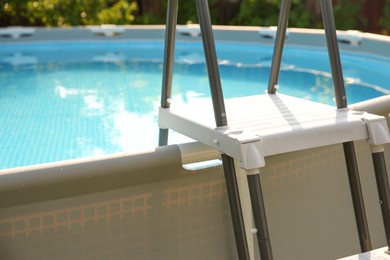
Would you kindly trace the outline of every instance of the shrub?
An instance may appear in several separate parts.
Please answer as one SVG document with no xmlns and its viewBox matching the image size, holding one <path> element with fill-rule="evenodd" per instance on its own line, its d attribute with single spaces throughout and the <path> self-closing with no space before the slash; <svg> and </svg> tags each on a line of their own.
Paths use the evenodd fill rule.
<svg viewBox="0 0 390 260">
<path fill-rule="evenodd" d="M 366 18 L 361 15 L 362 11 L 362 6 L 363 0 L 340 0 L 334 7 L 334 13 L 335 21 L 337 29 L 342 30 L 354 29 L 355 30 L 364 30 L 367 24 Z"/>
<path fill-rule="evenodd" d="M 383 27 L 387 34 L 389 34 L 390 32 L 390 0 L 385 0 L 384 6 L 383 10 L 382 15 L 379 21 L 379 25 Z"/>
<path fill-rule="evenodd" d="M 97 15 L 100 24 L 130 24 L 134 23 L 135 17 L 133 13 L 137 10 L 137 6 L 136 2 L 129 3 L 125 0 L 120 0 L 115 3 L 115 4 L 108 8 L 101 10 Z"/>
<path fill-rule="evenodd" d="M 193 0 L 180 0 L 178 6 L 178 11 L 177 24 L 191 24 L 198 23 L 198 18 L 197 13 L 196 2 Z M 144 24 L 165 24 L 166 20 L 167 0 L 162 0 L 162 15 L 157 14 L 150 12 L 147 10 L 143 13 L 136 19 L 137 23 Z M 223 0 L 208 0 L 210 12 L 211 19 L 213 24 L 218 24 L 219 19 L 219 9 L 218 2 Z"/>
<path fill-rule="evenodd" d="M 280 4 L 281 0 L 243 0 L 241 4 L 239 12 L 233 21 L 233 24 L 240 25 L 263 26 L 268 26 L 277 25 L 279 14 Z M 292 27 L 313 27 L 314 21 L 313 15 L 310 11 L 302 2 L 302 0 L 293 0 L 291 9 L 290 13 L 289 26 Z"/>
<path fill-rule="evenodd" d="M 134 23 L 135 18 L 133 14 L 137 11 L 137 6 L 135 0 L 125 1 L 127 0 L 113 0 L 109 1 L 101 0 L 38 0 L 30 1 L 17 0 L 15 1 L 9 1 L 5 2 L 0 10 L 1 24 L 4 26 L 18 25 L 31 26 L 72 26 L 81 25 L 104 24 L 129 24 Z"/>
</svg>

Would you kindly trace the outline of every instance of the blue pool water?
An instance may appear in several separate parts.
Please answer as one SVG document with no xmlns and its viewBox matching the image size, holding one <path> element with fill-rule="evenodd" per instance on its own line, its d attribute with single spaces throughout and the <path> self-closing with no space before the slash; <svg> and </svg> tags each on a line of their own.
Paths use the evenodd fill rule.
<svg viewBox="0 0 390 260">
<path fill-rule="evenodd" d="M 58 43 L 2 44 L 0 50 L 0 121 L 1 129 L 0 156 L 0 169 L 127 151 L 134 151 L 153 147 L 157 145 L 158 136 L 157 115 L 160 99 L 162 72 L 163 42 L 124 42 L 78 42 Z M 267 87 L 268 78 L 272 54 L 272 46 L 256 44 L 219 43 L 217 47 L 223 88 L 225 98 L 264 93 Z M 318 48 L 287 47 L 284 53 L 278 92 L 333 105 L 333 93 L 326 50 Z M 349 104 L 390 93 L 389 59 L 362 54 L 342 53 L 342 60 Z M 201 43 L 188 43 L 180 42 L 176 47 L 173 87 L 173 99 L 178 102 L 209 98 L 210 94 Z M 172 142 L 179 142 L 183 140 L 179 135 L 173 135 Z"/>
</svg>

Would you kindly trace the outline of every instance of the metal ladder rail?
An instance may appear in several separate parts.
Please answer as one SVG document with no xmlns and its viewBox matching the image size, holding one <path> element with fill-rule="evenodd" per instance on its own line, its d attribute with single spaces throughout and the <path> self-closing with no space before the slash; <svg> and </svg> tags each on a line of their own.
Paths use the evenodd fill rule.
<svg viewBox="0 0 390 260">
<path fill-rule="evenodd" d="M 336 77 L 338 85 L 335 83 L 335 94 L 338 108 L 347 108 L 347 99 L 346 97 L 341 65 L 335 25 L 333 15 L 332 5 L 330 1 L 325 0 L 321 0 L 321 8 L 323 13 L 324 25 L 326 31 L 328 31 L 327 36 L 327 40 L 330 60 L 334 59 L 332 69 L 337 71 L 332 72 L 333 78 Z M 377 187 L 380 203 L 388 248 L 390 247 L 390 190 L 386 166 L 384 158 L 384 147 L 379 145 L 379 147 L 372 145 L 371 148 L 373 162 L 376 179 Z M 370 239 L 367 226 L 367 230 L 361 230 L 362 236 L 360 239 L 361 247 L 367 250 L 372 250 Z M 345 157 L 352 156 L 356 159 L 353 142 L 343 143 Z M 351 167 L 358 167 L 356 162 L 351 163 L 352 157 L 350 161 L 346 158 L 347 168 L 349 163 Z M 357 219 L 357 223 L 362 222 L 362 225 L 367 225 L 365 216 L 362 216 L 362 219 Z M 360 181 L 358 175 L 356 176 L 349 176 L 352 182 L 356 180 Z M 356 183 L 356 188 L 360 187 L 360 183 Z M 356 190 L 355 193 L 361 193 L 361 190 Z M 340 90 L 337 95 L 336 90 Z M 367 236 L 365 241 L 363 236 Z M 356 174 L 358 174 L 357 169 L 355 170 Z M 363 207 L 361 210 L 365 212 Z"/>
<path fill-rule="evenodd" d="M 227 126 L 227 119 L 219 72 L 213 33 L 207 0 L 196 0 L 196 4 L 200 27 L 208 74 L 210 88 L 214 112 L 215 121 L 217 127 L 223 128 Z M 250 259 L 249 251 L 247 242 L 244 222 L 236 174 L 234 166 L 234 161 L 232 157 L 222 154 L 221 156 L 223 165 L 224 173 L 228 196 L 235 237 L 237 252 L 239 259 Z"/>
<path fill-rule="evenodd" d="M 347 103 L 341 65 L 335 25 L 333 15 L 333 11 L 331 2 L 326 0 L 321 0 L 321 8 L 323 13 L 324 25 L 326 31 L 327 29 L 327 40 L 330 60 L 334 59 L 332 69 L 336 71 L 331 73 L 337 77 L 337 87 L 335 82 L 335 94 L 338 108 L 347 108 Z M 381 209 L 388 249 L 390 249 L 390 190 L 384 154 L 384 146 L 379 146 L 371 145 L 371 150 L 373 163 Z M 343 144 L 346 158 L 354 154 L 354 149 L 353 142 Z M 368 231 L 368 227 L 366 233 L 361 235 L 367 235 L 367 240 L 363 241 L 364 237 L 361 238 L 361 243 L 367 243 L 364 245 L 367 250 L 372 250 Z M 359 180 L 359 176 L 350 176 L 352 181 Z M 357 221 L 366 221 L 364 215 L 364 218 Z M 337 88 L 340 93 L 336 93 Z M 353 152 L 348 152 L 350 148 Z M 348 166 L 348 158 L 347 160 L 347 168 Z M 357 183 L 356 186 L 361 185 Z M 357 168 L 357 163 L 353 163 L 356 165 Z"/>
<path fill-rule="evenodd" d="M 285 39 L 288 23 L 289 18 L 289 14 L 291 7 L 291 0 L 282 0 L 280 10 L 278 21 L 277 30 L 274 45 L 273 55 L 270 73 L 268 88 L 267 92 L 270 94 L 274 94 L 276 93 L 279 75 L 280 69 L 283 50 Z"/>
<path fill-rule="evenodd" d="M 361 249 L 364 252 L 372 249 L 369 234 L 361 187 L 353 142 L 346 142 L 343 146 L 349 179 L 351 192 L 354 208 Z M 327 43 L 334 85 L 335 96 L 338 110 L 347 108 L 347 103 L 337 40 L 336 31 L 333 15 L 332 4 L 330 0 L 321 0 L 321 8 Z M 372 147 L 372 155 L 380 203 L 388 247 L 390 248 L 390 191 L 383 151 L 383 147 Z M 279 18 L 270 78 L 268 89 L 268 93 L 272 94 L 276 92 L 276 87 L 278 82 L 281 60 L 289 13 L 291 0 L 284 0 L 282 3 Z"/>
<path fill-rule="evenodd" d="M 161 108 L 170 108 L 172 84 L 173 72 L 174 59 L 175 41 L 176 29 L 178 10 L 178 0 L 169 0 L 167 4 L 166 30 L 165 33 L 165 42 L 163 70 L 163 76 L 161 98 Z M 169 129 L 160 129 L 159 136 L 159 146 L 163 146 L 168 144 L 168 139 Z"/>
<path fill-rule="evenodd" d="M 372 249 L 369 235 L 368 226 L 364 204 L 354 148 L 353 142 L 349 142 L 343 144 L 345 158 L 349 180 L 356 221 L 360 244 L 363 253 Z M 333 15 L 332 6 L 330 0 L 321 0 L 321 8 L 327 43 L 334 86 L 337 108 L 347 108 L 345 91 L 339 53 Z M 279 74 L 283 48 L 283 45 L 277 42 L 277 40 L 284 41 L 289 17 L 289 11 L 291 4 L 291 0 L 282 0 L 280 15 L 278 23 L 277 32 L 275 43 L 274 52 L 271 68 L 272 68 L 268 89 L 268 93 L 272 94 L 276 92 L 278 78 Z"/>
<path fill-rule="evenodd" d="M 386 166 L 384 153 L 382 150 L 376 151 L 372 149 L 372 156 L 374 167 L 375 173 L 378 192 L 379 199 L 385 231 L 387 246 L 387 253 L 390 253 L 390 190 L 389 183 Z"/>
<path fill-rule="evenodd" d="M 334 84 L 337 109 L 347 109 L 348 107 L 341 64 L 338 44 L 334 19 L 333 14 L 332 4 L 330 0 L 320 0 L 326 35 L 330 61 L 331 61 L 332 76 Z M 359 231 L 360 241 L 362 252 L 372 250 L 372 249 L 365 212 L 362 193 L 353 142 L 343 143 L 344 152 L 349 175 L 351 186 L 351 191 L 355 199 L 353 200 L 355 211 L 356 223 L 361 225 Z M 380 204 L 388 249 L 390 249 L 390 190 L 384 154 L 384 146 L 379 146 L 371 145 L 371 150 Z M 356 211 L 361 213 L 362 215 L 356 214 Z"/>
<path fill-rule="evenodd" d="M 221 84 L 216 53 L 213 33 L 207 0 L 196 0 L 200 26 L 206 59 L 212 100 L 217 127 L 227 127 L 227 121 Z M 252 208 L 256 230 L 257 240 L 261 258 L 263 260 L 273 259 L 272 250 L 269 235 L 265 209 L 259 173 L 254 174 L 247 174 L 247 178 Z M 227 184 L 231 181 L 236 183 L 237 181 L 234 166 L 234 159 L 224 154 L 222 156 L 225 174 L 225 178 L 229 177 L 230 180 L 226 180 Z M 249 259 L 249 255 L 244 255 L 242 251 L 242 256 L 238 259 Z M 244 234 L 240 234 L 241 237 L 246 235 L 244 229 Z M 236 244 L 237 242 L 237 235 L 236 237 Z"/>
<path fill-rule="evenodd" d="M 212 93 L 215 118 L 217 127 L 223 127 L 227 125 L 226 116 L 217 62 L 213 36 L 211 28 L 211 24 L 207 1 L 196 1 L 201 28 L 203 42 L 205 51 L 208 70 L 211 94 Z M 241 205 L 238 188 L 237 180 L 233 158 L 226 155 L 222 154 L 223 167 L 229 202 L 235 237 L 237 252 L 239 259 L 250 259 Z M 177 20 L 178 0 L 168 0 L 167 12 L 166 29 L 164 58 L 163 81 L 161 99 L 161 108 L 170 108 L 174 54 L 174 49 Z M 168 141 L 168 129 L 160 129 L 159 145 L 166 145 Z"/>
<path fill-rule="evenodd" d="M 343 147 L 352 197 L 353 207 L 354 205 L 355 216 L 359 237 L 361 251 L 364 252 L 372 250 L 372 247 L 369 232 L 363 197 L 358 168 L 357 163 L 355 150 L 353 142 L 343 142 Z M 338 109 L 346 109 L 348 105 L 347 100 L 344 83 L 337 38 L 333 12 L 332 3 L 328 0 L 320 0 L 322 15 L 326 38 L 328 49 L 328 53 L 331 66 L 332 77 L 337 108 Z"/>
</svg>

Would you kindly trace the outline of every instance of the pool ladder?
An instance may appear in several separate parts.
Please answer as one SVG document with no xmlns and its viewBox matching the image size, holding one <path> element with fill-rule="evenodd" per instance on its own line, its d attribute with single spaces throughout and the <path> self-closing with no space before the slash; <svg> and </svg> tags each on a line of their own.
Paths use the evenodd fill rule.
<svg viewBox="0 0 390 260">
<path fill-rule="evenodd" d="M 300 139 L 307 142 L 294 143 L 294 140 L 286 141 L 287 145 L 277 148 L 272 151 L 267 151 L 267 137 L 271 140 L 278 140 L 279 135 L 270 135 L 263 138 L 249 129 L 232 130 L 228 124 L 217 59 L 214 39 L 207 0 L 196 0 L 196 4 L 207 67 L 216 127 L 207 126 L 170 109 L 174 55 L 174 50 L 177 20 L 178 0 L 168 0 L 167 12 L 162 92 L 159 118 L 160 132 L 159 145 L 166 145 L 168 141 L 168 129 L 173 129 L 219 150 L 221 154 L 232 220 L 237 252 L 239 259 L 248 259 L 252 256 L 249 251 L 234 162 L 238 161 L 247 174 L 248 185 L 255 226 L 254 233 L 256 233 L 261 260 L 273 259 L 273 255 L 266 217 L 266 213 L 259 174 L 259 168 L 264 166 L 264 155 L 311 148 L 326 144 L 316 140 L 316 134 L 298 128 L 296 132 Z M 313 112 L 323 114 L 325 118 L 333 120 L 344 116 L 345 120 L 338 123 L 319 125 L 318 129 L 334 133 L 334 137 L 327 140 L 327 144 L 342 143 L 344 151 L 361 251 L 364 252 L 372 250 L 354 146 L 353 140 L 367 139 L 371 149 L 387 243 L 390 247 L 390 191 L 385 162 L 383 145 L 390 142 L 390 138 L 385 118 L 377 116 L 348 111 L 347 102 L 334 20 L 331 0 L 320 0 L 322 14 L 333 81 L 337 110 L 324 108 L 303 100 L 297 100 L 303 103 L 303 107 L 308 106 Z M 274 46 L 274 50 L 267 94 L 254 98 L 242 99 L 242 107 L 246 101 L 253 102 L 270 102 L 279 106 L 276 111 L 293 115 L 300 125 L 305 125 L 299 119 L 306 116 L 299 106 L 295 112 L 284 108 L 289 107 L 295 108 L 296 99 L 276 94 L 282 55 L 291 5 L 291 0 L 282 0 Z M 360 127 L 362 120 L 365 124 L 360 133 L 352 137 L 338 138 L 337 135 L 349 129 Z M 265 122 L 253 119 L 260 125 Z M 237 113 L 247 113 L 244 109 Z"/>
</svg>

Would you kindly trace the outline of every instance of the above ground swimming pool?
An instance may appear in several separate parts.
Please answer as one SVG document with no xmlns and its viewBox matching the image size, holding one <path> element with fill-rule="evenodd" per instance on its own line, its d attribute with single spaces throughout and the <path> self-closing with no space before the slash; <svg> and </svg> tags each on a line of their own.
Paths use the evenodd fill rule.
<svg viewBox="0 0 390 260">
<path fill-rule="evenodd" d="M 0 49 L 0 77 L 2 83 L 0 89 L 0 121 L 3 137 L 0 146 L 0 169 L 44 163 L 118 152 L 131 152 L 157 146 L 158 142 L 157 118 L 161 92 L 163 51 L 165 42 L 157 40 L 54 41 L 14 43 L 3 43 Z M 216 44 L 223 89 L 225 98 L 259 94 L 264 93 L 267 87 L 273 48 L 272 44 L 232 42 L 221 41 Z M 327 104 L 334 105 L 332 83 L 327 52 L 323 47 L 288 45 L 284 51 L 278 92 Z M 384 95 L 390 94 L 389 76 L 390 58 L 356 52 L 342 51 L 342 62 L 348 100 L 350 104 Z M 173 85 L 173 99 L 177 102 L 195 102 L 210 98 L 208 80 L 201 41 L 179 41 L 176 46 Z M 176 133 L 170 136 L 170 143 L 183 142 L 187 140 Z"/>
</svg>

